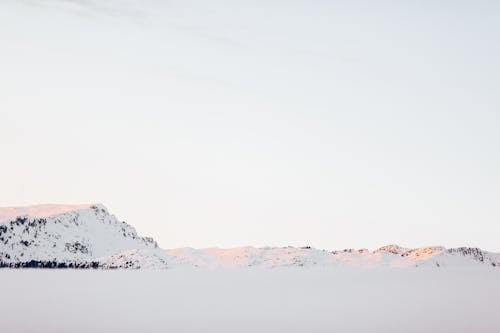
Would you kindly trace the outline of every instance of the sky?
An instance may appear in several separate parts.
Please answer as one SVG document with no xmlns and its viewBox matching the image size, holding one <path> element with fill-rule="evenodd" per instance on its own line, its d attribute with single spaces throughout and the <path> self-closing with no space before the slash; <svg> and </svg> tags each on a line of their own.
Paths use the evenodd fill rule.
<svg viewBox="0 0 500 333">
<path fill-rule="evenodd" d="M 153 236 L 163 248 L 206 247 L 311 245 L 323 249 L 373 248 L 392 243 L 410 247 L 431 245 L 476 246 L 500 252 L 500 19 L 500 1 L 352 1 L 294 0 L 290 1 L 190 0 L 0 0 L 0 207 L 48 203 L 103 203 L 118 217 L 135 226 L 141 234 Z"/>
</svg>

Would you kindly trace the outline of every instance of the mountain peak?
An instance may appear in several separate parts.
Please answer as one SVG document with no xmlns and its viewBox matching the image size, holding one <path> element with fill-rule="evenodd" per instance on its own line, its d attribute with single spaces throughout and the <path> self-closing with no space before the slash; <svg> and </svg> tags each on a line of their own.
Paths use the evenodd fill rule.
<svg viewBox="0 0 500 333">
<path fill-rule="evenodd" d="M 107 209 L 101 204 L 78 204 L 74 205 L 62 204 L 41 204 L 37 205 L 26 206 L 16 207 L 0 207 L 0 222 L 8 221 L 14 219 L 19 216 L 46 217 L 62 214 L 78 210 L 91 208 L 92 207 L 98 207 L 103 209 Z"/>
<path fill-rule="evenodd" d="M 85 204 L 81 205 L 40 205 L 24 207 L 14 207 L 0 208 L 0 215 L 3 221 L 0 225 L 0 266 L 15 267 L 52 267 L 95 268 L 99 267 L 112 268 L 138 268 L 147 263 L 148 268 L 155 265 L 163 265 L 165 261 L 160 259 L 165 256 L 152 238 L 139 236 L 133 227 L 109 214 L 105 206 L 101 204 Z"/>
<path fill-rule="evenodd" d="M 395 244 L 392 244 L 388 245 L 381 247 L 373 252 L 374 253 L 382 253 L 384 252 L 393 254 L 400 255 L 407 251 L 408 249 Z"/>
</svg>

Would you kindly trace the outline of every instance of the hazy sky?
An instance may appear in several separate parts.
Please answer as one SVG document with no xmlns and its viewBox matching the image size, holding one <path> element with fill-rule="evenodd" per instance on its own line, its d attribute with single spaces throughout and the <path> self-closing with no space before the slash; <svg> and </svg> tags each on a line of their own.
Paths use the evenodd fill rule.
<svg viewBox="0 0 500 333">
<path fill-rule="evenodd" d="M 135 226 L 140 233 L 153 236 L 162 247 L 268 245 L 310 245 L 322 248 L 366 247 L 373 248 L 390 243 L 412 246 L 435 245 L 472 245 L 500 251 L 500 1 L 344 1 L 114 0 L 0 0 L 0 206 L 46 203 L 103 202 L 114 214 Z"/>
</svg>

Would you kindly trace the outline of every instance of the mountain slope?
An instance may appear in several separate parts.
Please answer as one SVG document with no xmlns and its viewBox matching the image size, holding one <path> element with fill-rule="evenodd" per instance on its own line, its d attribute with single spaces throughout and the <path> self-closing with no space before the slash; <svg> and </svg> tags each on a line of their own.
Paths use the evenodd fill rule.
<svg viewBox="0 0 500 333">
<path fill-rule="evenodd" d="M 214 248 L 202 249 L 187 248 L 166 250 L 170 265 L 176 266 L 210 268 L 259 267 L 264 268 L 287 267 L 340 267 L 351 266 L 367 268 L 386 267 L 422 267 L 483 266 L 500 267 L 500 255 L 475 248 L 464 247 L 449 249 L 442 247 L 425 247 L 413 249 L 408 249 L 395 245 L 388 245 L 371 252 L 366 249 L 355 250 L 351 249 L 330 252 L 325 250 L 320 250 L 309 247 L 256 248 L 248 247 L 225 249 Z"/>
<path fill-rule="evenodd" d="M 114 216 L 109 214 L 106 208 L 101 205 L 59 206 L 55 205 L 42 205 L 33 207 L 13 208 L 0 208 L 0 216 L 2 221 L 0 225 L 0 263 L 5 266 L 50 267 L 103 267 L 112 268 L 167 267 L 164 255 L 152 238 L 140 237 L 132 226 L 118 220 Z"/>
</svg>

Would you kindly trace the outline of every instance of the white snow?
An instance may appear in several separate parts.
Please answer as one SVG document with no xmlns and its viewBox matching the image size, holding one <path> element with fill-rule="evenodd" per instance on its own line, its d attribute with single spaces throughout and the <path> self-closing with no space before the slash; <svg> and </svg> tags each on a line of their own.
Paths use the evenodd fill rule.
<svg viewBox="0 0 500 333">
<path fill-rule="evenodd" d="M 133 227 L 111 215 L 102 204 L 90 204 L 88 205 L 44 205 L 16 208 L 0 208 L 0 213 L 7 218 L 0 225 L 0 261 L 8 264 L 35 261 L 65 263 L 81 263 L 98 262 L 102 268 L 144 268 L 157 269 L 172 268 L 211 269 L 251 267 L 256 268 L 301 267 L 336 267 L 347 266 L 371 269 L 379 267 L 432 267 L 436 268 L 485 266 L 500 267 L 500 255 L 475 248 L 463 248 L 449 249 L 439 246 L 433 246 L 411 249 L 395 245 L 388 245 L 373 251 L 365 249 L 348 249 L 337 251 L 329 251 L 306 247 L 267 247 L 263 248 L 245 247 L 226 249 L 214 248 L 200 249 L 186 248 L 161 250 L 152 238 L 139 236 Z"/>
<path fill-rule="evenodd" d="M 131 264 L 140 262 L 139 258 L 143 259 L 145 267 L 150 267 L 162 263 L 161 268 L 166 268 L 165 262 L 158 257 L 164 257 L 163 253 L 157 246 L 153 239 L 139 236 L 134 228 L 110 214 L 104 206 L 99 204 L 90 205 L 64 206 L 47 205 L 28 207 L 0 209 L 4 216 L 11 214 L 10 220 L 0 223 L 0 260 L 7 263 L 28 262 L 32 260 L 62 262 L 61 263 L 98 261 L 104 263 L 106 267 L 116 267 L 119 261 L 126 267 L 143 267 Z M 14 214 L 23 214 L 18 217 Z M 23 215 L 27 213 L 32 215 Z"/>
<path fill-rule="evenodd" d="M 429 266 L 436 267 L 482 265 L 496 266 L 500 267 L 500 255 L 474 248 L 445 249 L 439 246 L 408 249 L 395 245 L 388 245 L 371 252 L 366 249 L 348 249 L 337 251 L 328 251 L 305 247 L 300 248 L 290 247 L 273 248 L 273 247 L 262 248 L 246 247 L 226 249 L 213 248 L 203 249 L 183 248 L 166 250 L 170 267 L 181 266 L 201 267 L 210 269 L 251 267 L 270 268 L 295 266 L 300 267 L 326 267 L 349 266 L 364 268 L 389 267 L 416 267 Z"/>
<path fill-rule="evenodd" d="M 51 207 L 47 210 L 34 207 L 8 208 L 7 212 L 34 213 L 36 217 L 26 216 L 1 223 L 0 254 L 5 262 L 21 262 L 29 260 L 53 260 L 57 262 L 97 261 L 100 268 L 147 268 L 139 270 L 86 270 L 0 269 L 0 294 L 1 332 L 17 333 L 60 332 L 104 332 L 108 333 L 163 332 L 189 333 L 304 332 L 347 332 L 354 333 L 385 332 L 498 333 L 500 329 L 497 313 L 500 308 L 500 270 L 492 265 L 500 263 L 499 255 L 474 248 L 446 249 L 442 247 L 405 248 L 395 245 L 388 245 L 374 251 L 349 249 L 333 252 L 306 247 L 206 249 L 189 248 L 161 250 L 152 239 L 138 236 L 134 228 L 118 220 L 101 205 Z"/>
</svg>

